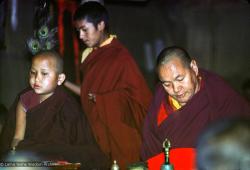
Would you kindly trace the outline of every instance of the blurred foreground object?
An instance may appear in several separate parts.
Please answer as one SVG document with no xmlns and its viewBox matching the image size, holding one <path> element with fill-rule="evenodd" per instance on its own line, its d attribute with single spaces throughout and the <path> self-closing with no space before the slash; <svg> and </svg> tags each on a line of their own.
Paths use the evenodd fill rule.
<svg viewBox="0 0 250 170">
<path fill-rule="evenodd" d="M 249 145 L 250 137 L 250 120 L 244 119 L 233 119 L 229 120 L 223 120 L 211 125 L 201 136 L 198 142 L 197 149 L 197 165 L 199 170 L 211 169 L 214 170 L 234 170 L 238 169 L 243 170 L 249 170 L 250 164 L 250 143 Z"/>
<path fill-rule="evenodd" d="M 143 162 L 139 162 L 131 164 L 130 164 L 127 169 L 130 170 L 148 170 L 148 168 L 147 163 Z"/>
</svg>

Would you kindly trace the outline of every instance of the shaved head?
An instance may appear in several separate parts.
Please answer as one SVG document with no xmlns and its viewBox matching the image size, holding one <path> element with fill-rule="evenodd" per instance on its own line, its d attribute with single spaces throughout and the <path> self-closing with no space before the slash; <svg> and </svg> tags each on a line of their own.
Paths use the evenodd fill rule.
<svg viewBox="0 0 250 170">
<path fill-rule="evenodd" d="M 55 64 L 55 68 L 57 73 L 59 74 L 63 73 L 63 60 L 61 56 L 55 51 L 51 50 L 45 50 L 47 51 L 42 51 L 36 54 L 32 59 L 33 60 L 37 58 L 46 58 L 54 60 Z"/>
</svg>

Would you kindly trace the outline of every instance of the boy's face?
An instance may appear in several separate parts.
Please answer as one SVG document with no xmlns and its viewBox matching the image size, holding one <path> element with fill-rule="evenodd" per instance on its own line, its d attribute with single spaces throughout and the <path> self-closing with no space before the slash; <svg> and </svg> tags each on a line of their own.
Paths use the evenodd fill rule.
<svg viewBox="0 0 250 170">
<path fill-rule="evenodd" d="M 103 36 L 104 38 L 104 27 L 103 22 L 101 22 L 97 25 L 97 29 L 93 24 L 94 23 L 89 22 L 85 19 L 83 20 L 79 20 L 75 21 L 75 26 L 76 28 L 79 32 L 79 37 L 87 47 L 99 47 L 100 44 L 104 41 Z"/>
<path fill-rule="evenodd" d="M 38 56 L 32 60 L 32 65 L 30 71 L 29 83 L 35 92 L 35 93 L 39 94 L 41 102 L 42 101 L 46 99 L 52 95 L 59 82 L 58 77 L 58 75 L 56 71 L 56 64 L 55 59 L 52 59 L 45 56 Z"/>
</svg>

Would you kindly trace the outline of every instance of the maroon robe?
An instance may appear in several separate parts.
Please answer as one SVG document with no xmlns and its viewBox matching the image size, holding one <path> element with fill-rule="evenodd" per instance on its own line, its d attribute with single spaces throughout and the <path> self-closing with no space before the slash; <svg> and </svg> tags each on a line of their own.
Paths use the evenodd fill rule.
<svg viewBox="0 0 250 170">
<path fill-rule="evenodd" d="M 95 50 L 90 54 L 82 64 L 81 68 L 83 75 L 83 80 L 81 88 L 81 99 L 82 105 L 92 127 L 95 137 L 101 148 L 111 159 L 116 159 L 123 170 L 127 164 L 139 161 L 141 142 L 141 134 L 142 124 L 150 102 L 151 100 L 151 93 L 143 77 L 131 55 L 129 53 L 127 49 L 115 38 L 114 38 L 111 43 Z M 96 103 L 88 99 L 88 93 L 94 93 L 96 96 Z"/>
<path fill-rule="evenodd" d="M 246 101 L 223 81 L 220 77 L 212 73 L 200 69 L 200 73 L 204 82 L 204 87 L 199 92 L 195 94 L 185 106 L 169 115 L 158 127 L 157 122 L 157 117 L 160 105 L 163 101 L 165 105 L 169 105 L 166 100 L 167 99 L 167 95 L 161 84 L 157 87 L 153 102 L 146 117 L 143 132 L 143 141 L 141 153 L 143 160 L 146 160 L 162 152 L 162 144 L 165 138 L 168 138 L 171 142 L 171 146 L 173 149 L 178 148 L 195 148 L 197 139 L 206 126 L 219 119 L 237 116 L 243 116 L 250 117 L 250 104 Z"/>
<path fill-rule="evenodd" d="M 17 147 L 16 151 L 32 152 L 41 156 L 43 160 L 50 161 L 48 160 L 61 161 L 78 162 L 82 163 L 82 169 L 91 168 L 102 168 L 107 165 L 105 156 L 96 143 L 93 136 L 88 123 L 84 115 L 81 111 L 80 105 L 76 102 L 74 98 L 70 96 L 64 91 L 63 87 L 58 87 L 55 91 L 53 95 L 41 103 L 27 110 L 26 115 L 26 126 L 24 140 L 21 141 Z M 23 90 L 17 98 L 10 110 L 7 121 L 0 139 L 0 148 L 3 158 L 5 153 L 10 150 L 10 146 L 15 132 L 16 108 L 17 102 L 22 94 L 28 94 L 25 92 L 30 92 L 30 88 Z"/>
</svg>

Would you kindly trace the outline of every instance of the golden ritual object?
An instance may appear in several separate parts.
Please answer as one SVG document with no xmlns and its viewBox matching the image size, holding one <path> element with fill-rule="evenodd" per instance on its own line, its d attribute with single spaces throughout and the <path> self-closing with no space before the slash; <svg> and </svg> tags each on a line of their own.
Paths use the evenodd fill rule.
<svg viewBox="0 0 250 170">
<path fill-rule="evenodd" d="M 166 138 L 163 143 L 163 147 L 165 156 L 165 161 L 163 165 L 162 163 L 161 170 L 174 170 L 173 165 L 170 164 L 169 159 L 169 152 L 171 145 L 170 141 Z"/>
<path fill-rule="evenodd" d="M 118 164 L 116 160 L 115 159 L 111 167 L 111 170 L 119 170 L 120 169 Z"/>
</svg>

